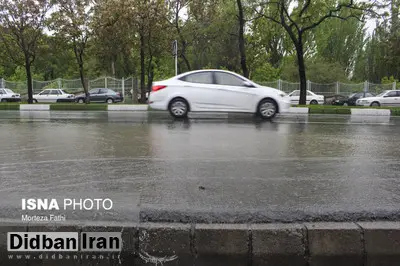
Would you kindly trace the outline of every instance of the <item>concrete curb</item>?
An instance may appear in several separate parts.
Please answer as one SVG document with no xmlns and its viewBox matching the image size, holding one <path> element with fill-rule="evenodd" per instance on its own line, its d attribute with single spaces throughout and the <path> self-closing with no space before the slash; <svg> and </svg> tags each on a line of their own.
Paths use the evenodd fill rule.
<svg viewBox="0 0 400 266">
<path fill-rule="evenodd" d="M 21 104 L 20 107 L 20 111 L 49 111 L 50 109 L 50 105 L 48 104 Z"/>
<path fill-rule="evenodd" d="M 356 117 L 366 116 L 373 117 L 373 116 L 380 117 L 388 117 L 395 116 L 398 112 L 393 110 L 387 109 L 361 108 L 338 109 L 332 108 L 320 109 L 323 111 L 318 111 L 318 109 L 313 109 L 306 107 L 291 107 L 285 112 L 281 115 L 297 115 L 320 114 L 342 114 L 350 115 Z M 150 111 L 148 105 L 141 105 L 119 104 L 109 104 L 101 110 L 92 109 L 82 110 L 83 111 L 88 111 L 129 112 L 146 112 Z M 26 111 L 64 111 L 62 110 L 52 110 L 50 104 L 22 104 L 15 110 Z M 209 118 L 226 118 L 231 114 L 222 112 L 221 113 L 209 112 L 202 112 L 200 113 L 190 113 L 188 117 L 193 118 L 204 117 Z M 66 111 L 74 111 L 76 110 L 70 109 L 72 110 L 63 110 Z M 77 111 L 81 111 L 78 108 Z"/>
<path fill-rule="evenodd" d="M 391 111 L 387 109 L 362 109 L 352 108 L 351 111 L 351 115 L 355 115 L 372 116 L 391 116 Z"/>
<path fill-rule="evenodd" d="M 148 110 L 148 106 L 146 105 L 133 105 L 119 104 L 117 105 L 108 105 L 107 108 L 108 111 L 146 111 Z"/>
<path fill-rule="evenodd" d="M 30 224 L 1 223 L 0 228 L 0 242 L 1 258 L 6 252 L 6 238 L 7 232 L 44 231 L 74 232 L 79 231 L 117 231 L 123 233 L 124 248 L 121 254 L 122 265 L 146 265 L 146 261 L 157 261 L 163 265 L 231 265 L 324 265 L 397 265 L 400 260 L 400 222 L 379 222 L 339 223 L 319 222 L 321 223 L 289 224 L 189 224 L 157 223 L 124 224 L 119 226 L 114 224 L 109 226 L 101 225 L 66 225 L 50 226 Z M 16 265 L 11 263 L 7 265 Z"/>
</svg>

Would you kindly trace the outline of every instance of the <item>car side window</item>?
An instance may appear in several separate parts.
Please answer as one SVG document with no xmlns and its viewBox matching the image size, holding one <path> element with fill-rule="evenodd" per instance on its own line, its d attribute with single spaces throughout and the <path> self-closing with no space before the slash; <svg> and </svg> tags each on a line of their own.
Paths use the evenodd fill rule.
<svg viewBox="0 0 400 266">
<path fill-rule="evenodd" d="M 100 89 L 93 89 L 88 92 L 91 94 L 98 94 L 99 90 Z"/>
<path fill-rule="evenodd" d="M 300 92 L 299 91 L 295 91 L 290 95 L 293 96 L 300 96 Z"/>
<path fill-rule="evenodd" d="M 53 95 L 58 95 L 59 94 L 58 90 L 51 90 L 50 94 Z"/>
<path fill-rule="evenodd" d="M 41 92 L 40 95 L 49 95 L 50 90 L 49 92 L 49 90 L 45 90 Z"/>
<path fill-rule="evenodd" d="M 244 80 L 241 79 L 231 74 L 227 73 L 219 72 L 215 72 L 216 84 L 218 85 L 237 86 L 244 86 Z"/>
<path fill-rule="evenodd" d="M 99 94 L 107 94 L 108 93 L 108 89 L 100 89 Z"/>
<path fill-rule="evenodd" d="M 307 96 L 313 96 L 313 94 L 311 92 L 307 91 Z"/>
<path fill-rule="evenodd" d="M 200 73 L 196 73 L 190 74 L 181 78 L 182 81 L 194 83 L 211 84 L 213 84 L 213 80 L 212 73 L 210 72 L 198 72 Z"/>
<path fill-rule="evenodd" d="M 398 96 L 397 91 L 392 91 L 390 92 L 389 92 L 384 96 L 389 97 L 397 97 Z"/>
<path fill-rule="evenodd" d="M 0 90 L 0 94 L 5 94 L 3 90 L 1 88 Z"/>
</svg>

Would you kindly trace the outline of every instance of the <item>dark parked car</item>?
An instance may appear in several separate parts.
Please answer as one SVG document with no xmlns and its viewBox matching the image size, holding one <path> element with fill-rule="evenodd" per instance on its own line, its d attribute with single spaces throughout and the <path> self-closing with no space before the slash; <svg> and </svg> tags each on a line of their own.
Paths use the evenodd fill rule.
<svg viewBox="0 0 400 266">
<path fill-rule="evenodd" d="M 356 106 L 356 101 L 359 99 L 367 97 L 373 97 L 374 95 L 368 92 L 362 92 L 358 93 L 354 93 L 352 94 L 348 97 L 339 98 L 333 101 L 332 104 L 335 105 L 341 105 Z"/>
<path fill-rule="evenodd" d="M 95 89 L 91 89 L 89 92 L 89 96 L 90 102 L 103 102 L 111 104 L 111 103 L 122 102 L 123 100 L 123 96 L 118 92 L 116 92 L 110 89 L 104 88 L 97 88 Z M 79 95 L 76 95 L 75 98 L 76 102 L 80 103 L 84 103 L 86 98 L 84 93 Z"/>
</svg>

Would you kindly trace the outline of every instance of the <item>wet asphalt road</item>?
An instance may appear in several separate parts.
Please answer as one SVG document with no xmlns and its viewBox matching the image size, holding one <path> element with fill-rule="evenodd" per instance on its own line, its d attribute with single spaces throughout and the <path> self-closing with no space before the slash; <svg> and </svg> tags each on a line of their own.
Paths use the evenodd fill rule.
<svg viewBox="0 0 400 266">
<path fill-rule="evenodd" d="M 62 211 L 58 213 L 67 214 L 67 220 L 112 221 L 120 222 L 127 221 L 265 222 L 369 220 L 373 219 L 400 220 L 400 119 L 380 117 L 323 116 L 285 116 L 276 119 L 272 122 L 255 120 L 250 116 L 227 118 L 222 115 L 213 119 L 197 117 L 188 121 L 174 121 L 162 113 L 155 114 L 120 112 L 12 112 L 2 111 L 0 115 L 0 219 L 12 219 L 21 220 L 21 214 L 29 213 L 21 210 L 21 198 L 110 198 L 114 201 L 113 211 Z M 36 211 L 29 214 L 41 214 Z"/>
</svg>

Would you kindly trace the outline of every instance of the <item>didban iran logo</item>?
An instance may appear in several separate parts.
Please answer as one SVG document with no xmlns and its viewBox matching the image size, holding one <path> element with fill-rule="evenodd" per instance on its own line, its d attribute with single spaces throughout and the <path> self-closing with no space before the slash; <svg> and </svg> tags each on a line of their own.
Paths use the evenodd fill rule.
<svg viewBox="0 0 400 266">
<path fill-rule="evenodd" d="M 122 243 L 121 232 L 81 232 L 80 234 L 77 232 L 7 232 L 7 250 L 10 252 L 62 252 L 81 251 L 114 252 L 120 252 L 122 249 Z"/>
</svg>

